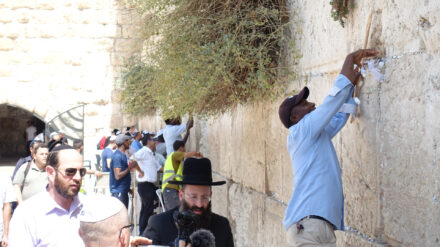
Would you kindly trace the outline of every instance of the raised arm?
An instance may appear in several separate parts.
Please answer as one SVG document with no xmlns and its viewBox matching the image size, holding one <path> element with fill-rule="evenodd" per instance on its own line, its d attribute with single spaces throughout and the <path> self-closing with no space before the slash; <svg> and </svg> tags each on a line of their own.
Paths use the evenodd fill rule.
<svg viewBox="0 0 440 247">
<path fill-rule="evenodd" d="M 305 118 L 305 124 L 308 128 L 312 137 L 317 137 L 325 127 L 329 124 L 331 120 L 350 96 L 354 87 L 357 83 L 361 74 L 360 72 L 361 62 L 363 58 L 377 55 L 377 51 L 369 49 L 364 50 L 359 50 L 348 55 L 346 58 L 340 74 L 337 78 L 328 96 L 324 100 L 323 104 L 318 107 L 315 111 L 311 112 L 307 118 Z"/>
</svg>

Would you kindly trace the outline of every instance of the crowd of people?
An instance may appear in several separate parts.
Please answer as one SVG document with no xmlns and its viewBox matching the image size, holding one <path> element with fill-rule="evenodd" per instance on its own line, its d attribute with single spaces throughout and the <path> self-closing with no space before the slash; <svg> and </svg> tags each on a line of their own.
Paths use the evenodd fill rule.
<svg viewBox="0 0 440 247">
<path fill-rule="evenodd" d="M 157 245 L 187 247 L 217 246 L 222 247 L 235 246 L 229 220 L 211 211 L 212 186 L 222 186 L 226 181 L 212 181 L 211 161 L 196 151 L 187 152 L 185 146 L 193 124 L 193 119 L 182 125 L 180 118 L 165 120 L 166 127 L 156 133 L 145 131 L 138 132 L 134 126 L 128 127 L 126 134 L 115 129 L 111 136 L 105 137 L 98 143 L 98 149 L 102 149 L 102 170 L 109 173 L 109 182 L 111 197 L 93 197 L 79 194 L 83 177 L 89 172 L 101 177 L 102 172 L 85 170 L 81 154 L 82 142 L 69 146 L 57 132 L 48 144 L 34 139 L 30 143 L 30 156 L 19 160 L 11 180 L 3 178 L 0 183 L 0 198 L 3 211 L 2 218 L 2 247 L 53 246 L 120 246 Z M 359 79 L 362 58 L 376 56 L 377 50 L 360 50 L 348 55 L 331 91 L 319 108 L 307 100 L 310 92 L 307 86 L 297 94 L 284 100 L 279 108 L 279 117 L 282 123 L 289 131 L 287 146 L 291 159 L 294 182 L 293 194 L 285 212 L 284 224 L 288 243 L 292 246 L 336 246 L 335 230 L 344 230 L 344 198 L 342 190 L 341 168 L 331 139 L 343 128 L 350 114 L 356 115 L 357 103 L 352 97 L 353 90 Z M 142 204 L 139 220 L 139 236 L 129 237 L 133 230 L 127 214 L 129 195 L 135 188 L 139 192 Z M 153 216 L 155 192 L 160 185 L 163 195 L 165 212 Z M 135 171 L 138 188 L 131 187 L 131 171 Z M 11 218 L 12 204 L 15 200 L 18 204 Z M 158 178 L 158 172 L 163 172 L 162 179 Z M 203 228 L 210 232 L 198 232 Z"/>
<path fill-rule="evenodd" d="M 133 126 L 127 127 L 125 134 L 115 128 L 109 136 L 102 138 L 96 147 L 101 150 L 101 169 L 93 170 L 84 168 L 82 153 L 82 142 L 74 141 L 71 146 L 61 131 L 50 133 L 50 140 L 46 143 L 36 135 L 29 145 L 29 156 L 19 160 L 11 177 L 2 180 L 1 188 L 3 214 L 1 247 L 12 246 L 135 246 L 142 245 L 187 246 L 191 240 L 190 236 L 183 237 L 184 227 L 176 224 L 178 215 L 191 211 L 194 222 L 193 230 L 203 228 L 212 232 L 211 246 L 234 246 L 231 229 L 227 219 L 211 212 L 211 187 L 225 182 L 213 182 L 210 160 L 197 151 L 187 152 L 185 148 L 193 123 L 192 119 L 182 125 L 180 118 L 165 120 L 166 126 L 157 132 L 139 131 Z M 93 174 L 101 178 L 104 172 L 109 174 L 109 189 L 111 197 L 81 194 L 81 188 L 85 174 Z M 142 202 L 139 218 L 139 229 L 134 229 L 128 217 L 129 196 L 136 188 Z M 157 188 L 162 188 L 165 213 L 153 215 L 158 199 L 156 192 Z M 134 188 L 131 181 L 131 172 L 135 173 L 138 187 Z M 129 236 L 138 231 L 140 236 Z"/>
</svg>

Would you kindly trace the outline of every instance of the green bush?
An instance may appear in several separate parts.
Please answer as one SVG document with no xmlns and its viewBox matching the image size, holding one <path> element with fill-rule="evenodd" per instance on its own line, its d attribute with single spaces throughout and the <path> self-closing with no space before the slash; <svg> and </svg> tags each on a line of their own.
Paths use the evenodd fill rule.
<svg viewBox="0 0 440 247">
<path fill-rule="evenodd" d="M 286 82 L 295 75 L 286 65 L 284 58 L 288 55 L 295 62 L 299 55 L 292 49 L 293 45 L 288 26 L 289 18 L 285 0 L 222 0 L 130 0 L 129 4 L 138 8 L 145 21 L 143 25 L 146 46 L 142 55 L 133 58 L 127 63 L 122 85 L 124 89 L 122 99 L 126 111 L 133 114 L 144 114 L 159 109 L 164 117 L 180 116 L 187 113 L 200 116 L 208 116 L 223 112 L 239 104 L 276 98 L 285 91 Z"/>
<path fill-rule="evenodd" d="M 339 21 L 342 27 L 346 26 L 345 25 L 345 21 L 350 10 L 354 9 L 354 0 L 330 0 L 330 5 L 332 6 L 331 15 L 334 20 L 335 21 Z"/>
</svg>

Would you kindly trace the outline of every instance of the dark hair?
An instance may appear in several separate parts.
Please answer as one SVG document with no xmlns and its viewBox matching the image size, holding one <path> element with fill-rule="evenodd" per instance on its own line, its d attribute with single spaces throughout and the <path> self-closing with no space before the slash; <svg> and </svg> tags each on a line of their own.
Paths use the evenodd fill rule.
<svg viewBox="0 0 440 247">
<path fill-rule="evenodd" d="M 185 142 L 181 140 L 176 140 L 173 145 L 174 152 L 175 151 L 177 151 L 180 147 L 184 147 L 185 146 Z"/>
<path fill-rule="evenodd" d="M 41 140 L 34 140 L 29 144 L 29 148 L 30 148 L 32 147 L 32 149 L 34 145 L 37 144 L 37 145 L 43 143 Z"/>
<path fill-rule="evenodd" d="M 166 119 L 165 122 L 167 125 L 170 123 L 171 119 Z"/>
<path fill-rule="evenodd" d="M 83 141 L 81 140 L 77 140 L 79 139 L 75 140 L 74 139 L 73 146 L 75 149 L 79 149 L 82 145 L 83 147 Z"/>
<path fill-rule="evenodd" d="M 36 154 L 38 150 L 38 149 L 43 148 L 49 149 L 48 148 L 47 144 L 41 143 L 37 145 L 34 149 L 34 154 Z"/>
<path fill-rule="evenodd" d="M 146 146 L 148 142 L 148 141 L 152 139 L 152 135 L 148 134 L 147 134 L 143 136 L 141 140 L 141 141 L 144 147 L 145 146 Z"/>
<path fill-rule="evenodd" d="M 61 145 L 54 148 L 53 149 L 49 154 L 47 158 L 47 165 L 49 165 L 57 169 L 59 165 L 59 152 L 62 150 L 71 149 L 75 150 L 72 146 L 66 145 Z"/>
<path fill-rule="evenodd" d="M 51 152 L 58 144 L 63 145 L 64 145 L 62 141 L 60 139 L 59 141 L 55 141 L 51 142 L 48 144 L 49 152 Z"/>
</svg>

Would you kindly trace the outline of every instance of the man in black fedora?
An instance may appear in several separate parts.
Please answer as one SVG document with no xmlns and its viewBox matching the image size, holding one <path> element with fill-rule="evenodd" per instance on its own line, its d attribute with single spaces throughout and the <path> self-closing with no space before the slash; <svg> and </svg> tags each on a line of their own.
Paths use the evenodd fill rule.
<svg viewBox="0 0 440 247">
<path fill-rule="evenodd" d="M 180 206 L 161 214 L 150 217 L 147 227 L 142 236 L 151 239 L 155 245 L 173 245 L 178 234 L 175 218 L 178 213 L 182 213 L 190 211 L 195 214 L 195 225 L 194 230 L 203 228 L 212 232 L 215 238 L 215 247 L 234 247 L 233 238 L 229 222 L 226 218 L 211 212 L 211 199 L 212 193 L 211 186 L 225 185 L 225 181 L 212 182 L 212 177 L 211 164 L 209 159 L 205 158 L 189 158 L 185 160 L 183 170 L 183 177 L 182 181 L 172 181 L 172 183 L 183 186 L 179 192 Z"/>
</svg>

